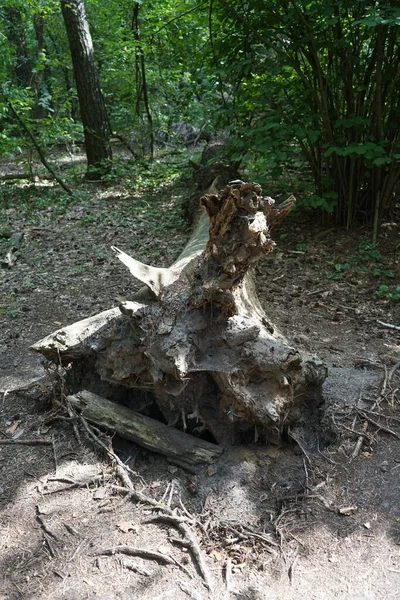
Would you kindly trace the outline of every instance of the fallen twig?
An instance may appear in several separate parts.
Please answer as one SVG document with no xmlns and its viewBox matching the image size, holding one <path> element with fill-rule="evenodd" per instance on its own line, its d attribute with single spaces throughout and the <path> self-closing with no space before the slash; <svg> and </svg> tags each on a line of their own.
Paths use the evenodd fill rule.
<svg viewBox="0 0 400 600">
<path fill-rule="evenodd" d="M 67 486 L 53 490 L 43 491 L 43 495 L 50 495 L 55 494 L 74 489 L 81 488 L 88 488 L 90 485 L 105 481 L 103 476 L 96 476 L 91 478 L 80 481 L 76 481 L 72 479 L 65 477 L 57 477 L 47 478 L 47 482 L 60 482 L 69 484 Z"/>
<path fill-rule="evenodd" d="M 280 547 L 275 541 L 271 540 L 269 536 L 256 532 L 248 526 L 244 525 L 239 526 L 246 531 L 240 531 L 236 528 L 228 524 L 224 525 L 235 535 L 241 540 L 247 540 L 250 538 L 254 538 L 259 540 L 263 542 L 269 546 Z M 269 551 L 271 549 L 267 548 Z"/>
<path fill-rule="evenodd" d="M 126 477 L 129 481 L 129 477 L 128 473 L 136 474 L 129 466 L 125 465 L 121 459 L 116 455 L 114 451 L 107 447 L 94 432 L 92 428 L 88 424 L 86 420 L 81 416 L 79 418 L 80 423 L 81 423 L 91 439 L 97 443 L 107 454 L 112 460 L 116 462 L 120 470 L 124 471 Z"/>
<path fill-rule="evenodd" d="M 120 553 L 130 556 L 137 556 L 163 563 L 177 566 L 187 574 L 191 578 L 193 578 L 185 566 L 171 556 L 162 553 L 126 545 L 121 545 L 110 548 L 99 550 L 93 555 L 98 556 L 113 556 Z"/>
<path fill-rule="evenodd" d="M 48 527 L 44 518 L 38 505 L 36 505 L 36 515 L 37 519 L 41 526 L 43 530 L 47 535 L 51 536 L 54 540 L 58 541 L 59 539 L 57 535 Z"/>
<path fill-rule="evenodd" d="M 396 363 L 389 372 L 388 377 L 388 384 L 390 384 L 392 378 L 397 369 L 399 369 L 400 365 L 400 361 Z"/>
<path fill-rule="evenodd" d="M 400 439 L 400 434 L 374 420 L 368 415 L 361 410 L 357 408 L 357 412 L 367 421 L 379 429 L 388 433 L 398 439 Z"/>
<path fill-rule="evenodd" d="M 176 527 L 181 533 L 187 542 L 187 546 L 191 553 L 195 563 L 201 574 L 204 580 L 206 587 L 211 591 L 213 587 L 212 580 L 201 553 L 197 540 L 192 532 L 186 522 L 181 521 L 173 512 L 169 507 L 149 497 L 142 493 L 135 490 L 130 490 L 120 486 L 113 485 L 111 488 L 119 492 L 127 494 L 135 501 L 150 505 L 157 509 L 164 511 L 165 515 L 159 515 L 159 519 L 162 520 L 167 521 Z"/>
<path fill-rule="evenodd" d="M 362 410 L 363 413 L 367 413 L 371 415 L 379 417 L 384 418 L 389 421 L 391 420 L 393 421 L 400 422 L 400 418 L 390 415 L 388 415 L 384 413 L 380 413 L 364 408 Z"/>
<path fill-rule="evenodd" d="M 167 523 L 176 527 L 184 537 L 186 546 L 191 553 L 195 563 L 197 566 L 204 580 L 207 587 L 211 592 L 212 588 L 212 584 L 211 579 L 201 553 L 199 545 L 194 535 L 187 524 L 187 517 L 179 517 L 175 515 L 168 509 L 169 514 L 160 514 L 149 520 L 148 522 L 158 520 Z M 166 510 L 168 508 L 163 506 L 162 510 Z"/>
<path fill-rule="evenodd" d="M 396 330 L 400 330 L 400 326 L 395 325 L 383 322 L 379 320 L 377 320 L 378 323 L 383 326 L 388 328 Z"/>
</svg>

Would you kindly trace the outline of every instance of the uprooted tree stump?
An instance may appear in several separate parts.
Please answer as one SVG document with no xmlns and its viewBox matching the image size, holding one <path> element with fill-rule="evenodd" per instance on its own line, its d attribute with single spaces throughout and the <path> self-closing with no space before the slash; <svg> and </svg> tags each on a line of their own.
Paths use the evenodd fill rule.
<svg viewBox="0 0 400 600">
<path fill-rule="evenodd" d="M 203 209 L 197 226 L 178 260 L 169 268 L 157 268 L 142 264 L 114 247 L 117 256 L 147 288 L 147 294 L 142 290 L 133 300 L 57 331 L 35 344 L 32 348 L 54 363 L 65 365 L 72 391 L 104 392 L 110 400 L 122 398 L 133 410 L 155 402 L 168 425 L 178 425 L 186 432 L 195 434 L 206 429 L 219 444 L 224 445 L 261 438 L 278 444 L 287 426 L 304 419 L 304 406 L 320 403 L 322 385 L 327 373 L 325 365 L 315 357 L 302 354 L 289 343 L 264 312 L 259 302 L 250 268 L 275 245 L 270 236 L 270 229 L 278 224 L 291 209 L 296 199 L 292 197 L 276 207 L 272 198 L 262 196 L 260 185 L 238 181 L 230 182 L 220 193 L 208 193 L 201 200 Z M 112 408 L 115 404 L 109 402 L 100 409 L 101 402 L 96 404 L 96 423 L 105 425 L 118 430 Z M 90 414 L 90 394 L 70 396 L 77 406 Z M 193 450 L 194 462 L 204 460 Z M 140 432 L 130 437 L 141 443 Z M 160 451 L 169 456 L 169 449 Z"/>
</svg>

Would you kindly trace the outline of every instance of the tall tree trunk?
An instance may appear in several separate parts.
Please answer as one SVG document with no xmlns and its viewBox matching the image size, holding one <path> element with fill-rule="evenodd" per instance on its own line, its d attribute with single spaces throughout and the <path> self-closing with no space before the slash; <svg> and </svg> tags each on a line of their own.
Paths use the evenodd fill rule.
<svg viewBox="0 0 400 600">
<path fill-rule="evenodd" d="M 37 68 L 34 75 L 32 85 L 34 89 L 37 100 L 37 106 L 35 107 L 34 116 L 40 119 L 44 119 L 52 107 L 52 99 L 50 87 L 50 74 L 49 64 L 46 59 L 44 63 L 44 68 Z M 45 27 L 46 25 L 44 13 L 39 13 L 34 16 L 33 23 L 37 45 L 37 54 L 36 59 L 38 63 L 46 57 Z"/>
<path fill-rule="evenodd" d="M 95 60 L 93 46 L 85 11 L 83 0 L 61 0 L 61 7 L 69 42 L 80 107 L 81 117 L 84 128 L 85 141 L 88 171 L 87 179 L 99 178 L 95 170 L 104 169 L 104 162 L 112 159 L 112 153 L 110 143 L 110 127 Z"/>
</svg>

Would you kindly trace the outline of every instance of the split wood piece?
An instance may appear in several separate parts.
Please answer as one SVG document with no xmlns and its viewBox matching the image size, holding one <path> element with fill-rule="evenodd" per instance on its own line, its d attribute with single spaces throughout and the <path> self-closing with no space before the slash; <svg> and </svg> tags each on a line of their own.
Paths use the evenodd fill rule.
<svg viewBox="0 0 400 600">
<path fill-rule="evenodd" d="M 159 296 L 162 290 L 178 278 L 180 272 L 170 268 L 158 268 L 142 263 L 128 255 L 126 253 L 114 246 L 110 247 L 114 251 L 121 262 L 127 266 L 132 275 L 146 285 L 157 296 Z"/>
<path fill-rule="evenodd" d="M 89 355 L 93 353 L 100 352 L 107 334 L 117 318 L 121 318 L 121 312 L 118 306 L 114 308 L 107 310 L 63 328 L 57 330 L 44 338 L 32 346 L 31 350 L 40 353 L 53 362 L 65 364 L 84 355 Z M 136 303 L 129 303 L 135 305 L 136 311 L 142 306 Z"/>
<path fill-rule="evenodd" d="M 148 449 L 166 456 L 173 462 L 175 462 L 181 466 L 194 467 L 198 465 L 211 462 L 221 454 L 223 449 L 216 445 L 194 437 L 134 411 L 124 406 L 120 405 L 87 391 L 82 391 L 75 395 L 68 396 L 67 399 L 75 409 L 79 410 L 84 418 L 97 425 L 114 431 L 123 438 L 133 441 Z"/>
</svg>

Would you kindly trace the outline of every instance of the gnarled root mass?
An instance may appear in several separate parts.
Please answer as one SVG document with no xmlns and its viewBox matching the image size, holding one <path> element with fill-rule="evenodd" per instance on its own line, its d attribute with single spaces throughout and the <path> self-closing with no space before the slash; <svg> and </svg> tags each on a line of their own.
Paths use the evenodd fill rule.
<svg viewBox="0 0 400 600">
<path fill-rule="evenodd" d="M 218 193 L 206 194 L 201 201 L 206 210 L 180 258 L 167 270 L 144 265 L 118 250 L 119 256 L 135 276 L 145 283 L 152 293 L 148 301 L 132 301 L 53 333 L 33 346 L 33 350 L 40 352 L 52 361 L 67 363 L 75 381 L 96 393 L 100 381 L 110 383 L 110 391 L 124 390 L 132 409 L 145 397 L 155 401 L 169 424 L 178 424 L 192 434 L 207 428 L 218 443 L 231 444 L 240 440 L 245 432 L 247 441 L 260 437 L 278 443 L 286 426 L 300 418 L 305 405 L 320 402 L 322 384 L 327 374 L 325 365 L 315 357 L 301 355 L 268 319 L 258 301 L 250 269 L 259 258 L 275 248 L 269 232 L 291 209 L 296 199 L 292 197 L 277 207 L 271 198 L 262 196 L 259 185 L 235 180 Z"/>
</svg>

